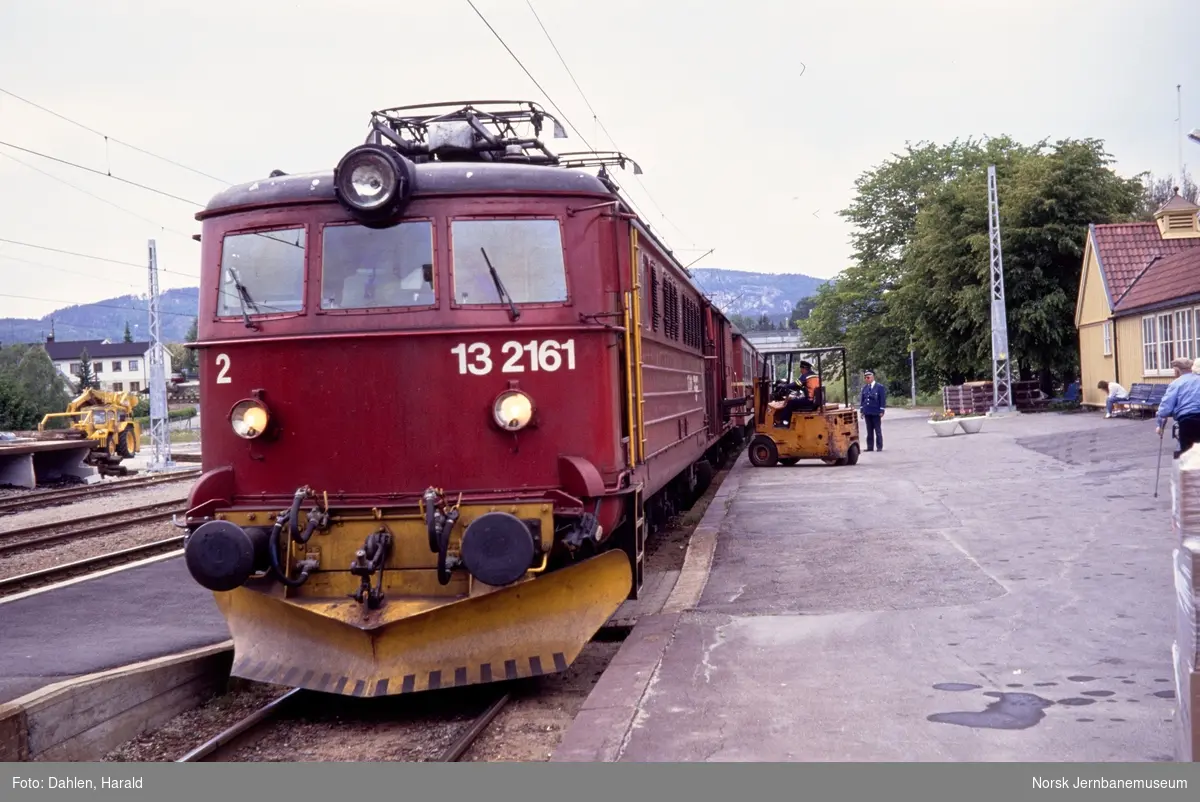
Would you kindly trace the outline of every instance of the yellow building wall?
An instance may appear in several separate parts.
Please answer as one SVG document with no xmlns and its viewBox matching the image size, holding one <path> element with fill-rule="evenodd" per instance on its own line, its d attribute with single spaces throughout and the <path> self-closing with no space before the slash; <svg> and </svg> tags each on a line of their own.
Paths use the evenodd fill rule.
<svg viewBox="0 0 1200 802">
<path fill-rule="evenodd" d="M 1079 327 L 1080 357 L 1080 378 L 1083 404 L 1103 406 L 1107 394 L 1097 388 L 1097 383 L 1102 380 L 1111 381 L 1115 379 L 1128 388 L 1116 375 L 1113 356 L 1105 356 L 1103 345 L 1103 322 Z"/>
<path fill-rule="evenodd" d="M 1173 380 L 1173 376 L 1143 376 L 1142 330 L 1142 317 L 1138 315 L 1118 319 L 1115 322 L 1116 349 L 1119 369 L 1118 382 L 1128 391 L 1134 383 L 1168 383 Z"/>
<path fill-rule="evenodd" d="M 1079 302 L 1078 319 L 1077 323 L 1080 327 L 1100 322 L 1109 319 L 1111 312 L 1097 260 L 1091 247 L 1087 247 L 1087 260 L 1083 274 L 1083 282 Z M 1102 354 L 1102 340 L 1097 339 L 1096 342 Z"/>
</svg>

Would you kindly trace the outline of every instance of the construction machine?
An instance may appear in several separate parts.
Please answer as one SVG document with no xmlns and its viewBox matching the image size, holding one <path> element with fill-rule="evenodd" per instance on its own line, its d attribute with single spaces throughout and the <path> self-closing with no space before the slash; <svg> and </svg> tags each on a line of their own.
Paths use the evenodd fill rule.
<svg viewBox="0 0 1200 802">
<path fill-rule="evenodd" d="M 131 392 L 111 392 L 88 388 L 68 404 L 65 412 L 46 414 L 37 428 L 39 432 L 46 432 L 47 424 L 55 420 L 69 420 L 69 437 L 87 439 L 93 445 L 86 464 L 95 465 L 103 475 L 123 475 L 127 470 L 119 464 L 123 459 L 133 457 L 140 449 L 141 430 L 133 414 L 138 402 L 138 394 Z"/>
</svg>

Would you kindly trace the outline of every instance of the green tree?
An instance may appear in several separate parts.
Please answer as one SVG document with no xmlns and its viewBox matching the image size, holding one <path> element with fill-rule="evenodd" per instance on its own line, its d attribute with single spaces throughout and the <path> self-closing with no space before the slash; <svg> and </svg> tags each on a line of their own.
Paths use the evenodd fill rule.
<svg viewBox="0 0 1200 802">
<path fill-rule="evenodd" d="M 1168 176 L 1156 177 L 1149 173 L 1143 173 L 1137 177 L 1143 183 L 1144 191 L 1138 217 L 1142 221 L 1152 221 L 1154 213 L 1178 191 L 1181 196 L 1193 203 L 1200 203 L 1200 189 L 1186 169 L 1180 181 L 1180 176 Z"/>
<path fill-rule="evenodd" d="M 1117 177 L 1100 141 L 1089 139 L 1023 145 L 1006 136 L 984 140 L 913 146 L 858 179 L 856 199 L 841 214 L 854 225 L 854 263 L 818 292 L 812 309 L 800 325 L 813 345 L 845 344 L 853 367 L 869 367 L 888 378 L 891 392 L 907 391 L 909 342 L 917 347 L 920 390 L 932 390 L 942 383 L 990 376 L 990 250 L 987 219 L 987 165 L 996 164 L 1000 199 L 1010 354 L 1023 377 L 1038 374 L 1048 390 L 1054 378 L 1072 374 L 1078 359 L 1073 314 L 1087 225 L 1129 219 L 1138 212 L 1145 191 L 1139 180 Z"/>
<path fill-rule="evenodd" d="M 79 356 L 80 362 L 79 370 L 76 376 L 78 384 L 78 388 L 81 392 L 89 388 L 98 388 L 99 384 L 92 369 L 92 364 L 90 355 L 86 347 Z"/>
<path fill-rule="evenodd" d="M 129 325 L 128 321 L 125 322 L 124 337 L 124 342 L 128 343 L 132 343 L 133 339 Z"/>
<path fill-rule="evenodd" d="M 1038 377 L 1045 392 L 1052 392 L 1058 380 L 1073 378 L 1078 370 L 1078 344 L 1074 313 L 1088 224 L 1130 220 L 1140 211 L 1144 188 L 1138 179 L 1122 179 L 1109 168 L 1112 160 L 1099 140 L 1084 139 L 1008 149 L 993 156 L 997 174 L 1010 356 L 1024 381 Z M 991 346 L 990 301 L 990 242 L 988 232 L 986 171 L 961 174 L 927 202 L 920 213 L 916 234 L 906 254 L 906 280 L 899 292 L 900 305 L 929 364 L 946 378 L 984 378 L 990 376 Z"/>
<path fill-rule="evenodd" d="M 800 328 L 800 322 L 807 319 L 810 315 L 816 303 L 816 296 L 812 296 L 800 299 L 795 304 L 789 319 L 789 328 Z"/>
<path fill-rule="evenodd" d="M 7 377 L 0 376 L 0 430 L 29 430 L 35 428 L 39 417 L 35 408 L 25 397 L 21 388 L 16 382 Z"/>
<path fill-rule="evenodd" d="M 186 353 L 186 357 L 183 363 L 174 369 L 184 371 L 193 372 L 197 369 L 197 354 L 195 349 L 189 348 Z M 198 318 L 194 318 L 192 323 L 185 337 L 186 343 L 193 343 L 197 341 L 198 337 Z"/>
<path fill-rule="evenodd" d="M 56 370 L 52 361 L 42 345 L 14 345 L 0 350 L 0 428 L 33 429 L 46 413 L 63 411 L 69 396 L 69 388 L 65 377 Z"/>
</svg>

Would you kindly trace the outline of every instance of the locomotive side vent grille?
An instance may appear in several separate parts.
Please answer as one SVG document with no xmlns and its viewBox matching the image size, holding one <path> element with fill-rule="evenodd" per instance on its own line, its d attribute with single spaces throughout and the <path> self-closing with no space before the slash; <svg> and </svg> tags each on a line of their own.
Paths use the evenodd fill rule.
<svg viewBox="0 0 1200 802">
<path fill-rule="evenodd" d="M 701 315 L 699 304 L 686 297 L 682 299 L 683 309 L 683 333 L 685 345 L 698 349 L 702 348 Z"/>
<path fill-rule="evenodd" d="M 650 299 L 652 330 L 657 332 L 659 329 L 661 311 L 659 301 L 659 279 L 657 267 L 651 263 L 649 264 L 650 284 Z"/>
<path fill-rule="evenodd" d="M 671 339 L 680 340 L 680 324 L 679 301 L 677 286 L 673 280 L 664 277 L 663 286 L 663 309 L 664 332 Z"/>
</svg>

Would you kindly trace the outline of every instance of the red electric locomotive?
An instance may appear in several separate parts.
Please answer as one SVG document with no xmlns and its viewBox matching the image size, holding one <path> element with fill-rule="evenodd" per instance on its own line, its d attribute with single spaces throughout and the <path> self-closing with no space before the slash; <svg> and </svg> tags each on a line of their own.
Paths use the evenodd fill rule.
<svg viewBox="0 0 1200 802">
<path fill-rule="evenodd" d="M 195 581 L 213 591 L 232 633 L 238 677 L 355 696 L 388 695 L 562 671 L 623 601 L 641 589 L 644 536 L 675 509 L 703 492 L 717 460 L 745 440 L 755 353 L 623 201 L 605 168 L 628 163 L 622 154 L 554 154 L 537 138 L 544 124 L 563 129 L 535 103 L 476 101 L 373 112 L 368 142 L 349 151 L 332 173 L 272 176 L 223 191 L 204 209 L 198 350 L 205 431 L 202 475 L 190 492 L 185 559 Z"/>
</svg>

